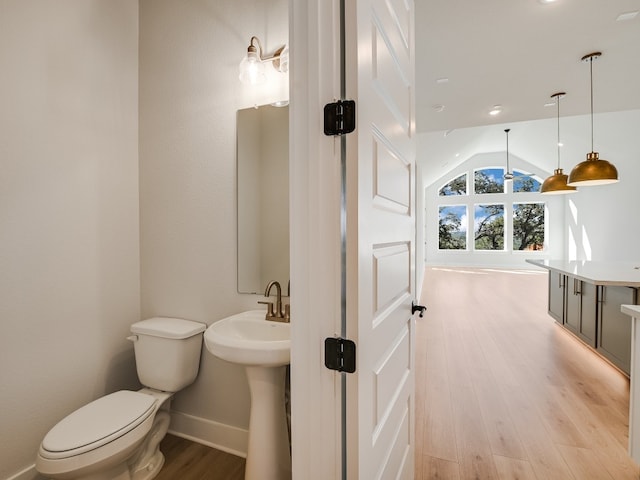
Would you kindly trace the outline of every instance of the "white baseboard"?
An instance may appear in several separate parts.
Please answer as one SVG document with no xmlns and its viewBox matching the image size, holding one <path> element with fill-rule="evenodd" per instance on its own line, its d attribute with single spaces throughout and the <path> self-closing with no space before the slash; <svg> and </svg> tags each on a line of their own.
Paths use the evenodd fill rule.
<svg viewBox="0 0 640 480">
<path fill-rule="evenodd" d="M 172 411 L 169 433 L 240 457 L 246 458 L 248 442 L 248 430 L 238 428 L 176 411 Z"/>
<path fill-rule="evenodd" d="M 10 477 L 5 480 L 44 480 L 44 478 L 37 472 L 35 468 L 35 464 L 30 466 Z"/>
</svg>

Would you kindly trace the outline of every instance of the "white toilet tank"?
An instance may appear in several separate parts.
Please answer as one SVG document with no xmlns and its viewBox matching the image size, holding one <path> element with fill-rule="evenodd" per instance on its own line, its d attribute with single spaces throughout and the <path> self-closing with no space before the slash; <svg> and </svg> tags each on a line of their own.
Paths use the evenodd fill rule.
<svg viewBox="0 0 640 480">
<path fill-rule="evenodd" d="M 155 317 L 131 324 L 131 332 L 135 334 L 130 338 L 134 343 L 137 372 L 140 381 L 144 386 L 158 390 L 170 392 L 176 392 L 192 383 L 198 374 L 201 353 L 203 332 L 208 325 L 202 323 L 177 318 Z"/>
</svg>

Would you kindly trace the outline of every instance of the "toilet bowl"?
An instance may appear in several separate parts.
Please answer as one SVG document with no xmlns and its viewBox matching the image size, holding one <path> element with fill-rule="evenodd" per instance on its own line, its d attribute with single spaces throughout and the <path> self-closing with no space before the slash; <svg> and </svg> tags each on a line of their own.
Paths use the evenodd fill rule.
<svg viewBox="0 0 640 480">
<path fill-rule="evenodd" d="M 169 407 L 173 394 L 194 381 L 198 372 L 203 332 L 207 325 L 187 320 L 158 317 L 133 324 L 131 330 L 135 335 L 128 338 L 134 342 L 138 376 L 145 387 L 138 391 L 121 390 L 98 399 L 80 408 L 63 419 L 50 430 L 42 441 L 36 460 L 36 469 L 44 476 L 55 479 L 94 480 L 150 480 L 158 474 L 164 463 L 164 457 L 159 448 L 159 444 L 166 434 L 170 422 Z"/>
</svg>

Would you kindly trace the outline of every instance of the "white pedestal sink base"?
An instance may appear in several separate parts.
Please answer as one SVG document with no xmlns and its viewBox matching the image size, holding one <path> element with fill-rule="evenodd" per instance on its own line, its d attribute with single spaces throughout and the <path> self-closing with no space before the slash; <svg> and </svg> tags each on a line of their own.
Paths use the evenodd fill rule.
<svg viewBox="0 0 640 480">
<path fill-rule="evenodd" d="M 273 367 L 251 366 L 245 366 L 251 397 L 251 404 L 248 447 L 245 474 L 245 480 L 291 480 L 291 460 L 285 406 L 285 386 L 286 366 Z"/>
</svg>

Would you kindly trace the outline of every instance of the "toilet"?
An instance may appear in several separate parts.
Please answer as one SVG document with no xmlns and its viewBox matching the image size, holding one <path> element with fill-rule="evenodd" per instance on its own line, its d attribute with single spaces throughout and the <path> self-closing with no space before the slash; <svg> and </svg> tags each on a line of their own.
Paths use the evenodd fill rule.
<svg viewBox="0 0 640 480">
<path fill-rule="evenodd" d="M 138 376 L 144 388 L 138 391 L 121 390 L 102 397 L 80 408 L 63 419 L 50 430 L 41 443 L 36 461 L 36 468 L 40 474 L 53 479 L 95 480 L 149 480 L 156 476 L 164 464 L 164 457 L 159 448 L 159 444 L 166 434 L 170 420 L 170 402 L 173 394 L 192 383 L 198 375 L 203 333 L 207 326 L 202 323 L 176 318 L 156 317 L 135 323 L 131 327 L 132 336 L 127 338 L 133 342 Z"/>
</svg>

